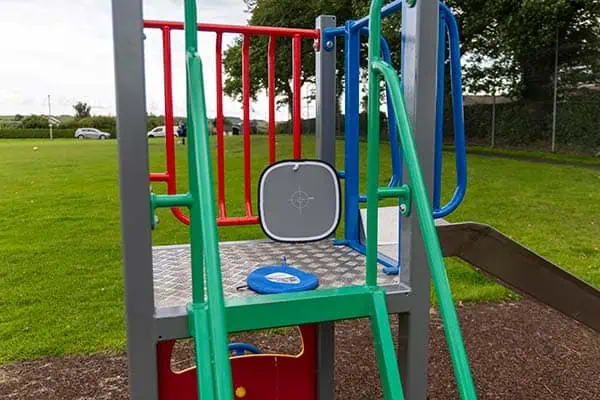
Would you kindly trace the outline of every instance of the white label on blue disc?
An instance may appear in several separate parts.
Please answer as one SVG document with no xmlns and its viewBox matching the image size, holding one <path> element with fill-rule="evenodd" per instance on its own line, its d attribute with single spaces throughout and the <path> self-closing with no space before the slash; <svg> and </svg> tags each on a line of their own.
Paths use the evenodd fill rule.
<svg viewBox="0 0 600 400">
<path fill-rule="evenodd" d="M 286 273 L 280 272 L 276 272 L 265 276 L 265 278 L 271 282 L 277 283 L 290 284 L 297 284 L 301 282 L 301 280 L 296 276 Z"/>
</svg>

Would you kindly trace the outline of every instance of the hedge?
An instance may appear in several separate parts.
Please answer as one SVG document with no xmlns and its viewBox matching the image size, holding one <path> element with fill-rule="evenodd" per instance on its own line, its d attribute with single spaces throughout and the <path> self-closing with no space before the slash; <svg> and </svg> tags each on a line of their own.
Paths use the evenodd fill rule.
<svg viewBox="0 0 600 400">
<path fill-rule="evenodd" d="M 600 91 L 583 90 L 569 95 L 563 94 L 558 104 L 556 141 L 562 147 L 582 149 L 596 153 L 600 148 L 600 119 L 597 114 L 600 109 Z M 500 146 L 534 146 L 543 143 L 549 146 L 552 129 L 552 102 L 535 103 L 520 101 L 496 105 L 496 143 Z M 469 144 L 490 143 L 492 115 L 492 104 L 466 106 L 464 110 L 465 120 L 465 130 Z M 0 138 L 49 138 L 48 129 L 0 129 Z M 449 142 L 453 136 L 451 108 L 448 100 L 445 108 L 444 135 Z M 53 133 L 55 138 L 73 138 L 75 128 L 71 129 L 55 129 Z M 314 119 L 302 120 L 302 132 L 314 132 L 316 127 Z M 97 118 L 96 122 L 106 125 L 106 130 L 114 134 L 112 127 L 115 118 Z M 366 136 L 367 126 L 366 115 L 362 112 L 359 119 L 361 137 Z M 381 139 L 387 140 L 387 122 L 383 112 L 381 116 Z M 290 132 L 289 121 L 276 124 L 279 132 Z M 338 128 L 341 133 L 344 129 L 344 116 L 339 114 Z"/>
<path fill-rule="evenodd" d="M 19 138 L 49 138 L 49 129 L 16 129 L 0 129 L 0 139 Z M 73 129 L 53 129 L 53 138 L 73 138 L 75 130 Z"/>
<path fill-rule="evenodd" d="M 363 112 L 359 116 L 359 137 L 362 139 L 366 139 L 368 130 L 368 126 L 367 113 Z M 380 138 L 386 142 L 388 139 L 388 121 L 386 113 L 380 112 Z M 302 120 L 302 133 L 316 133 L 316 119 L 314 118 Z M 336 122 L 336 136 L 343 136 L 345 128 L 345 114 L 338 114 Z M 291 132 L 290 120 L 277 123 L 277 131 L 283 133 Z"/>
<path fill-rule="evenodd" d="M 551 142 L 553 113 L 552 101 L 534 103 L 523 101 L 496 105 L 496 143 L 500 146 L 529 146 L 544 143 L 548 146 Z M 556 143 L 561 147 L 585 149 L 594 152 L 600 149 L 600 119 L 597 115 L 600 108 L 600 91 L 582 90 L 576 93 L 562 96 L 557 105 Z M 465 124 L 465 132 L 469 143 L 490 143 L 492 120 L 492 105 L 470 105 L 464 108 Z M 453 135 L 451 111 L 450 105 L 447 103 L 445 108 L 444 135 L 447 140 L 451 140 Z"/>
</svg>

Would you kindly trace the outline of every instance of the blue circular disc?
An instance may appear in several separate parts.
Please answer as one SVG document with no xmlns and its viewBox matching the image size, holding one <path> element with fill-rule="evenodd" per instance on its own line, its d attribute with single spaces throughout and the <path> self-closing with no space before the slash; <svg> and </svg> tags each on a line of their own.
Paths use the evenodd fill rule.
<svg viewBox="0 0 600 400">
<path fill-rule="evenodd" d="M 260 294 L 270 294 L 294 292 L 300 292 L 314 289 L 318 287 L 319 281 L 316 275 L 302 271 L 293 267 L 282 265 L 275 265 L 262 267 L 255 270 L 247 277 L 247 284 L 250 289 Z"/>
</svg>

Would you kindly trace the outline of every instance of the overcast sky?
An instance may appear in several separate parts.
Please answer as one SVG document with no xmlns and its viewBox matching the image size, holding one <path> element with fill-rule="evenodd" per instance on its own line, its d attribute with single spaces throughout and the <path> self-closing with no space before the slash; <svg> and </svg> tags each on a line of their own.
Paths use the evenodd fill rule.
<svg viewBox="0 0 600 400">
<path fill-rule="evenodd" d="M 51 94 L 53 115 L 73 114 L 72 105 L 78 101 L 85 101 L 91 105 L 93 114 L 115 114 L 114 73 L 112 37 L 111 0 L 0 0 L 0 115 L 21 114 L 47 114 L 47 96 Z M 146 63 L 147 105 L 149 113 L 164 114 L 162 63 L 162 49 L 160 32 L 148 32 L 145 43 Z M 214 23 L 245 24 L 247 17 L 242 0 L 209 0 L 200 2 L 199 20 Z M 176 115 L 185 115 L 183 32 L 174 32 L 173 37 L 173 48 L 174 98 Z M 209 116 L 215 116 L 214 51 L 214 34 L 201 34 L 200 51 L 204 61 L 208 110 Z M 149 19 L 183 20 L 183 0 L 144 0 L 144 18 Z M 260 101 L 252 104 L 252 118 L 266 119 L 266 102 Z M 241 116 L 241 105 L 225 98 L 224 106 L 226 115 Z M 287 110 L 279 110 L 278 119 L 286 119 Z M 224 48 L 232 41 L 233 37 L 225 35 Z"/>
</svg>

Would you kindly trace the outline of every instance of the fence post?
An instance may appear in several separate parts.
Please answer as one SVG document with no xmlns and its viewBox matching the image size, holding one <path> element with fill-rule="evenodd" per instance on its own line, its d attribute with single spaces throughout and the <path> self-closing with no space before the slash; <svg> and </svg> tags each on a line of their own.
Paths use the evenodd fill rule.
<svg viewBox="0 0 600 400">
<path fill-rule="evenodd" d="M 555 58 L 555 66 L 554 87 L 553 110 L 552 132 L 552 136 L 551 151 L 555 153 L 556 147 L 556 133 L 557 111 L 557 95 L 558 73 L 558 52 L 559 48 L 558 47 L 559 43 L 558 36 L 558 27 L 556 33 Z"/>
<path fill-rule="evenodd" d="M 491 148 L 494 148 L 495 144 L 495 132 L 496 112 L 496 94 L 494 90 L 492 97 L 493 97 L 492 112 L 492 121 L 491 142 Z"/>
<path fill-rule="evenodd" d="M 52 96 L 48 95 L 48 116 L 49 132 L 50 140 L 53 140 L 53 123 L 51 119 L 51 97 Z"/>
</svg>

